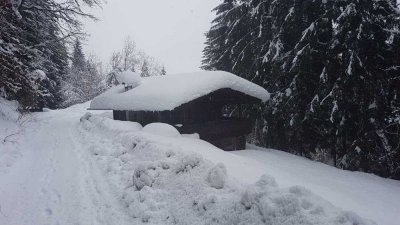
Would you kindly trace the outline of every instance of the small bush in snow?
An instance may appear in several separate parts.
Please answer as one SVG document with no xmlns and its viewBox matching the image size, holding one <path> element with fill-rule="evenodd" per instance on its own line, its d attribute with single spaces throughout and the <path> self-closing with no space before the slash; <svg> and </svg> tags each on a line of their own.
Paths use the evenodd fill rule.
<svg viewBox="0 0 400 225">
<path fill-rule="evenodd" d="M 275 208 L 275 215 L 278 215 L 282 217 L 291 216 L 301 211 L 300 201 L 299 200 L 296 196 L 288 194 L 279 196 L 272 199 L 273 204 L 274 202 Z"/>
<path fill-rule="evenodd" d="M 270 176 L 266 175 L 262 175 L 260 179 L 257 181 L 255 186 L 252 186 L 245 190 L 241 198 L 241 204 L 247 209 L 251 209 L 253 205 L 257 205 L 260 207 L 268 205 L 268 201 L 264 198 L 263 197 L 267 196 L 269 190 L 277 188 L 277 184 L 274 178 Z"/>
<path fill-rule="evenodd" d="M 181 160 L 178 164 L 177 163 L 176 174 L 180 173 L 187 172 L 200 165 L 200 164 L 203 160 L 200 156 L 196 155 L 188 155 L 181 159 Z"/>
<path fill-rule="evenodd" d="M 259 198 L 259 194 L 255 188 L 248 188 L 242 195 L 241 199 L 240 201 L 243 206 L 248 210 L 252 208 L 252 205 L 256 204 Z"/>
<path fill-rule="evenodd" d="M 299 186 L 293 186 L 289 188 L 290 193 L 292 193 L 299 197 L 304 196 L 310 195 L 311 193 L 310 191 L 303 187 Z"/>
<path fill-rule="evenodd" d="M 92 115 L 92 114 L 88 112 L 86 113 L 80 118 L 80 122 L 82 122 L 89 119 Z"/>
<path fill-rule="evenodd" d="M 204 216 L 206 211 L 213 207 L 216 203 L 217 202 L 217 198 L 214 196 L 208 196 L 203 198 L 205 199 L 200 201 L 194 200 L 193 205 L 196 210 L 202 215 Z"/>
<path fill-rule="evenodd" d="M 0 97 L 0 119 L 12 121 L 17 121 L 20 116 L 20 114 L 18 111 L 19 107 L 20 107 L 17 101 L 10 101 Z M 0 95 L 1 93 L 1 88 L 0 90 Z"/>
<path fill-rule="evenodd" d="M 145 186 L 151 186 L 153 182 L 153 177 L 150 175 L 148 170 L 146 166 L 144 165 L 140 165 L 135 169 L 133 177 L 133 185 L 138 189 L 136 190 L 140 190 Z"/>
<path fill-rule="evenodd" d="M 169 158 L 175 156 L 175 152 L 170 150 L 166 152 L 166 157 Z"/>
<path fill-rule="evenodd" d="M 265 175 L 262 175 L 260 179 L 258 180 L 256 184 L 258 187 L 265 188 L 272 187 L 276 187 L 278 186 L 275 180 L 276 179 L 268 175 L 263 174 Z"/>
<path fill-rule="evenodd" d="M 227 177 L 227 171 L 225 165 L 221 163 L 218 164 L 212 168 L 210 170 L 207 177 L 207 180 L 211 187 L 213 187 L 217 189 L 221 189 L 224 187 Z"/>
<path fill-rule="evenodd" d="M 170 169 L 170 165 L 166 162 L 163 161 L 159 162 L 159 165 L 162 169 L 166 170 Z"/>
<path fill-rule="evenodd" d="M 352 212 L 348 211 L 346 211 L 342 213 L 342 215 L 337 218 L 337 222 L 341 224 L 348 224 L 351 220 L 352 224 L 353 225 L 361 225 L 365 224 L 365 221 L 360 217 L 356 214 Z"/>
</svg>

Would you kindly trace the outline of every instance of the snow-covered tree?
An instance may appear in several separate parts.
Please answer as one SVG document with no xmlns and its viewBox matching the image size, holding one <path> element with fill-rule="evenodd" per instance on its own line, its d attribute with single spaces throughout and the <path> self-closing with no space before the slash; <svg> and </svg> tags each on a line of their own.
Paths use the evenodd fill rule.
<svg viewBox="0 0 400 225">
<path fill-rule="evenodd" d="M 147 60 L 144 60 L 143 64 L 142 65 L 141 72 L 141 76 L 144 77 L 149 77 L 150 75 L 150 73 Z"/>
<path fill-rule="evenodd" d="M 127 37 L 125 41 L 124 47 L 121 53 L 122 55 L 123 62 L 122 69 L 124 71 L 130 70 L 133 72 L 135 72 L 135 67 L 137 66 L 138 62 L 137 56 L 136 43 L 129 37 Z"/>
<path fill-rule="evenodd" d="M 400 53 L 399 12 L 395 5 L 395 1 L 379 0 L 340 0 L 336 1 L 314 0 L 284 0 L 280 1 L 264 0 L 225 0 L 215 10 L 217 15 L 210 30 L 206 35 L 207 39 L 204 51 L 203 68 L 209 70 L 227 70 L 263 86 L 273 94 L 271 100 L 267 105 L 243 108 L 241 113 L 256 118 L 255 141 L 260 144 L 285 150 L 330 163 L 342 168 L 372 172 L 385 176 L 400 178 L 399 149 L 400 134 L 398 121 L 399 97 L 399 57 Z"/>
<path fill-rule="evenodd" d="M 400 102 L 397 98 L 400 87 L 393 91 L 393 80 L 398 79 L 400 72 L 400 62 L 396 61 L 399 56 L 400 35 L 398 29 L 400 15 L 393 2 L 381 0 L 373 1 L 360 1 L 340 0 L 335 2 L 333 7 L 336 11 L 332 19 L 334 26 L 334 34 L 330 44 L 332 53 L 337 56 L 330 61 L 337 61 L 340 65 L 335 72 L 340 75 L 334 82 L 330 97 L 324 102 L 331 105 L 331 122 L 335 129 L 335 147 L 341 151 L 337 153 L 338 166 L 348 169 L 359 169 L 370 172 L 379 173 L 386 176 L 394 175 L 400 178 L 400 163 L 395 163 L 400 157 L 399 145 L 400 139 L 400 133 L 388 128 L 388 120 L 394 109 L 400 107 Z M 328 74 L 328 79 L 336 78 Z"/>
<path fill-rule="evenodd" d="M 94 97 L 100 93 L 106 88 L 103 81 L 102 66 L 98 59 L 92 55 L 86 60 L 81 43 L 77 38 L 74 43 L 71 66 L 70 71 L 64 83 L 63 91 L 65 100 L 63 104 L 64 108 L 66 106 L 91 100 Z"/>
<path fill-rule="evenodd" d="M 137 72 L 143 76 L 153 76 L 164 75 L 162 70 L 163 68 L 155 59 L 149 56 L 143 51 L 136 48 L 136 44 L 129 36 L 125 40 L 124 45 L 121 51 L 115 51 L 112 55 L 109 63 L 111 68 L 109 72 L 107 73 L 106 84 L 108 88 L 114 85 L 117 85 L 116 75 L 124 71 L 128 71 Z"/>
<path fill-rule="evenodd" d="M 81 33 L 81 27 L 78 19 L 82 16 L 93 17 L 82 11 L 83 6 L 92 6 L 99 3 L 97 0 L 74 1 L 69 1 L 61 3 L 53 0 L 27 0 L 23 1 L 5 1 L 0 4 L 0 24 L 1 30 L 0 39 L 0 89 L 2 89 L 8 99 L 15 99 L 19 101 L 21 106 L 28 108 L 45 107 L 56 108 L 60 102 L 62 97 L 60 90 L 61 84 L 68 69 L 68 54 L 66 50 L 67 40 L 71 37 Z M 37 80 L 32 84 L 30 75 L 39 70 L 43 72 L 48 79 Z M 36 82 L 44 82 L 38 86 L 44 90 L 39 92 L 35 88 Z"/>
<path fill-rule="evenodd" d="M 84 56 L 82 45 L 79 39 L 76 39 L 74 43 L 73 49 L 71 69 L 74 70 L 81 71 L 79 70 L 84 70 L 84 69 L 86 66 L 85 54 Z"/>
</svg>

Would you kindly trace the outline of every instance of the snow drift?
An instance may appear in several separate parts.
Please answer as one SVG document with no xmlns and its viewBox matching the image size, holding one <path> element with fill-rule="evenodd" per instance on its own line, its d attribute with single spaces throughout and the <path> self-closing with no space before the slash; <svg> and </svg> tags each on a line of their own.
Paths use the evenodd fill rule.
<svg viewBox="0 0 400 225">
<path fill-rule="evenodd" d="M 81 128 L 81 136 L 91 144 L 90 151 L 108 177 L 110 181 L 124 205 L 128 214 L 138 222 L 152 224 L 278 224 L 282 225 L 297 224 L 374 224 L 361 218 L 354 213 L 341 210 L 328 202 L 302 187 L 298 186 L 283 188 L 269 175 L 262 175 L 255 183 L 245 184 L 234 178 L 222 159 L 220 163 L 214 163 L 204 155 L 194 152 L 193 148 L 206 148 L 210 145 L 200 140 L 182 137 L 168 138 L 142 132 L 140 127 L 133 125 L 137 130 L 116 132 L 112 119 L 91 116 L 82 117 Z M 192 148 L 173 141 L 178 139 L 191 142 Z M 218 154 L 231 154 L 214 148 L 210 148 Z M 125 123 L 127 127 L 132 122 L 117 122 L 118 124 Z"/>
</svg>

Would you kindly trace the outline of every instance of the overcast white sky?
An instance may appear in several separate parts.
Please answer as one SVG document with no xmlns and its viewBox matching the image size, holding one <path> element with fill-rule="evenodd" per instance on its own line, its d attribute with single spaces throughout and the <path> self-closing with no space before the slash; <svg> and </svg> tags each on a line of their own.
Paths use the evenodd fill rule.
<svg viewBox="0 0 400 225">
<path fill-rule="evenodd" d="M 168 73 L 176 73 L 198 71 L 200 63 L 205 40 L 204 34 L 210 27 L 211 21 L 216 16 L 211 10 L 219 4 L 221 0 L 109 0 L 101 9 L 95 10 L 94 14 L 101 20 L 94 22 L 88 21 L 85 26 L 86 30 L 90 35 L 85 46 L 86 53 L 95 53 L 100 59 L 106 63 L 114 50 L 118 50 L 122 48 L 125 37 L 129 35 L 136 43 L 139 48 L 144 50 L 149 55 L 157 59 L 160 63 L 165 65 Z"/>
</svg>

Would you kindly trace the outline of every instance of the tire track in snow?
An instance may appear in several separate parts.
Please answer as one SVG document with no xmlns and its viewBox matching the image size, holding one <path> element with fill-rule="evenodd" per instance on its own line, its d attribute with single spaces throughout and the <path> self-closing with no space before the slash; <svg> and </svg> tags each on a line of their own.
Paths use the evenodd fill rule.
<svg viewBox="0 0 400 225">
<path fill-rule="evenodd" d="M 91 201 L 95 206 L 95 212 L 98 224 L 132 224 L 132 220 L 128 215 L 126 211 L 122 206 L 121 201 L 111 189 L 112 189 L 106 177 L 98 166 L 97 162 L 93 159 L 89 148 L 92 144 L 97 142 L 97 137 L 91 137 L 90 134 L 83 133 L 82 129 L 79 129 L 78 123 L 74 128 L 74 130 L 70 129 L 71 140 L 73 140 L 75 145 L 81 146 L 79 148 L 75 148 L 77 155 L 82 162 L 83 167 L 82 170 L 82 178 L 84 178 L 86 183 L 86 193 L 88 193 Z M 75 132 L 79 138 L 73 138 Z"/>
</svg>

